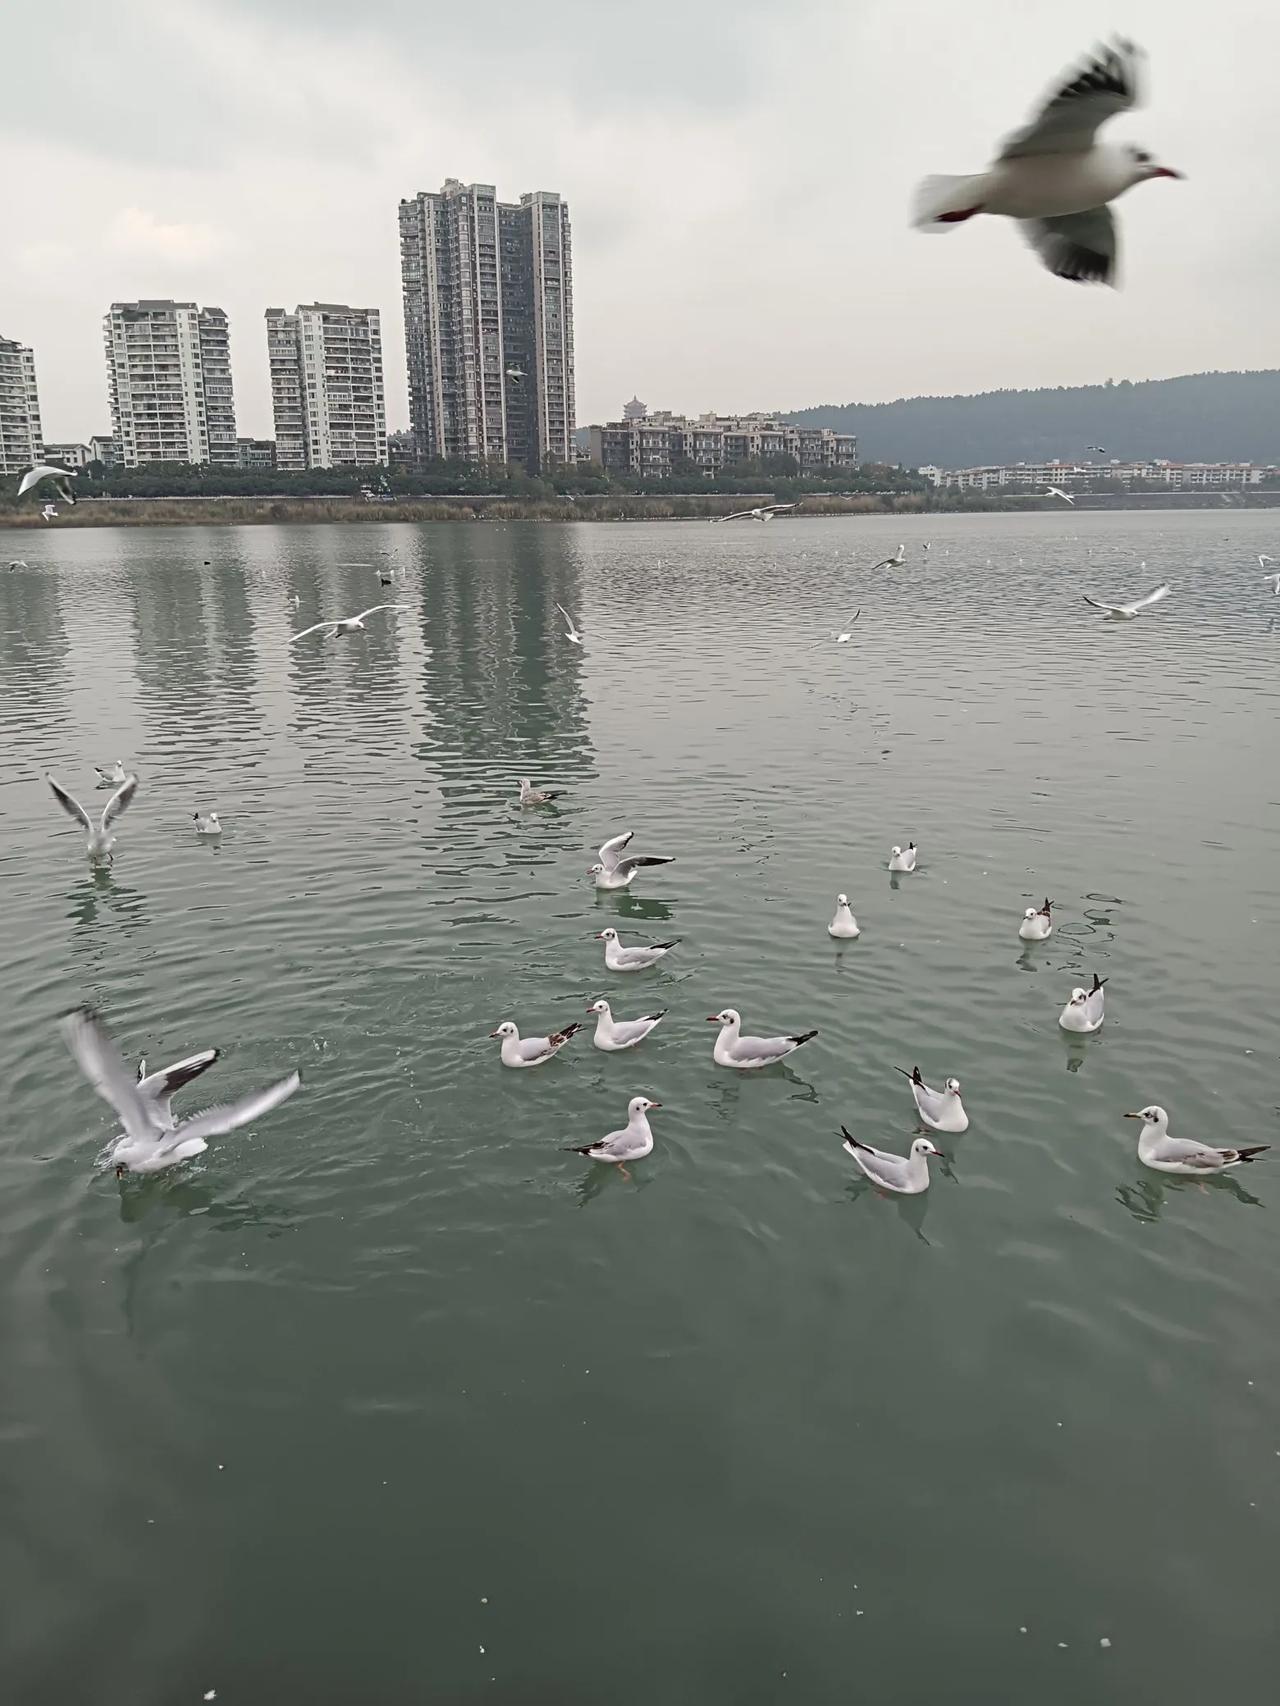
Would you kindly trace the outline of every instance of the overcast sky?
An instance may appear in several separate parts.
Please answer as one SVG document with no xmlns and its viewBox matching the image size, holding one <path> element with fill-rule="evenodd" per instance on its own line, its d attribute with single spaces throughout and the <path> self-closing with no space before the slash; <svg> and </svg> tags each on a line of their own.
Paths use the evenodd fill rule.
<svg viewBox="0 0 1280 1706">
<path fill-rule="evenodd" d="M 46 437 L 81 439 L 109 427 L 100 321 L 111 300 L 173 295 L 228 311 L 240 432 L 271 433 L 263 309 L 325 299 L 382 309 L 389 424 L 407 425 L 397 225 L 398 199 L 451 177 L 494 183 L 505 200 L 540 187 L 566 196 L 573 220 L 578 423 L 614 417 L 634 391 L 655 408 L 740 410 L 1280 364 L 1277 334 L 1280 7 L 1257 0 L 1131 0 L 1115 6 L 1047 0 L 602 0 L 491 0 L 476 6 L 425 0 L 116 0 L 60 17 L 27 4 L 5 15 L 6 88 L 0 112 L 8 194 L 0 235 L 0 334 L 34 345 Z M 1113 123 L 1111 135 L 1138 139 L 1190 178 L 1141 185 L 1121 203 L 1123 281 L 1120 291 L 1074 286 L 1043 273 L 1006 221 L 980 220 L 939 239 L 906 228 L 912 184 L 925 172 L 978 170 L 1059 72 L 1102 34 L 1129 32 L 1149 54 L 1148 106 Z"/>
</svg>

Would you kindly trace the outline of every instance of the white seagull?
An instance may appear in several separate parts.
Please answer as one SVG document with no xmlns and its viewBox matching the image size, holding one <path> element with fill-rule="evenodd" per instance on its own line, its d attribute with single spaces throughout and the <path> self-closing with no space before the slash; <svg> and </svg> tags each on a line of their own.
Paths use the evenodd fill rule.
<svg viewBox="0 0 1280 1706">
<path fill-rule="evenodd" d="M 1257 558 L 1260 567 L 1264 568 L 1267 563 L 1275 560 L 1275 558 L 1269 554 L 1263 553 L 1258 553 Z M 12 563 L 10 566 L 15 567 Z"/>
<path fill-rule="evenodd" d="M 1047 488 L 1044 494 L 1047 497 L 1055 497 L 1061 499 L 1069 505 L 1074 505 L 1074 497 L 1059 487 L 1052 486 Z"/>
<path fill-rule="evenodd" d="M 1169 595 L 1172 589 L 1167 583 L 1163 583 L 1139 599 L 1123 603 L 1112 604 L 1097 600 L 1087 595 L 1082 595 L 1086 603 L 1104 612 L 1107 619 L 1116 620 L 1129 620 L 1134 618 L 1145 608 L 1162 600 Z"/>
<path fill-rule="evenodd" d="M 59 512 L 53 503 L 47 503 L 42 506 L 41 512 L 41 516 L 44 521 L 49 522 L 57 518 Z"/>
<path fill-rule="evenodd" d="M 1052 909 L 1053 902 L 1046 898 L 1041 909 L 1026 908 L 1018 932 L 1020 938 L 1029 941 L 1039 941 L 1048 939 L 1053 930 Z"/>
<path fill-rule="evenodd" d="M 593 1040 L 595 1047 L 606 1052 L 617 1052 L 631 1049 L 647 1037 L 665 1016 L 666 1009 L 631 1020 L 622 1020 L 614 1018 L 609 1001 L 601 997 L 586 1010 L 598 1017 Z"/>
<path fill-rule="evenodd" d="M 1174 1174 L 1201 1176 L 1221 1172 L 1252 1160 L 1258 1155 L 1270 1149 L 1270 1145 L 1230 1148 L 1214 1148 L 1189 1140 L 1170 1137 L 1168 1130 L 1169 1115 L 1162 1106 L 1151 1105 L 1138 1112 L 1126 1113 L 1125 1118 L 1143 1120 L 1143 1126 L 1138 1138 L 1138 1154 L 1140 1162 L 1153 1169 Z"/>
<path fill-rule="evenodd" d="M 723 523 L 737 519 L 753 519 L 759 521 L 770 521 L 780 514 L 792 511 L 798 507 L 796 503 L 774 503 L 728 514 L 717 519 Z"/>
<path fill-rule="evenodd" d="M 26 570 L 30 567 L 24 560 L 11 560 L 8 565 L 10 572 L 21 570 Z"/>
<path fill-rule="evenodd" d="M 926 178 L 917 191 L 912 223 L 924 231 L 945 232 L 975 215 L 985 213 L 1015 218 L 1047 268 L 1055 275 L 1076 282 L 1114 283 L 1117 237 L 1110 202 L 1139 182 L 1159 178 L 1180 178 L 1182 174 L 1159 164 L 1150 152 L 1131 143 L 1101 143 L 1095 138 L 1104 121 L 1139 104 L 1139 52 L 1131 43 L 1119 40 L 1098 50 L 1065 77 L 1030 123 L 1007 139 L 998 158 L 985 174 Z"/>
<path fill-rule="evenodd" d="M 383 603 L 366 609 L 354 616 L 327 620 L 314 624 L 294 635 L 288 643 L 292 645 L 302 638 L 313 633 L 323 631 L 327 639 L 335 638 L 339 634 L 351 634 L 365 629 L 365 618 L 381 611 L 405 612 L 411 608 L 407 605 Z"/>
<path fill-rule="evenodd" d="M 873 571 L 881 568 L 893 566 L 902 566 L 906 559 L 906 550 L 905 543 L 900 543 L 894 554 L 870 566 Z"/>
<path fill-rule="evenodd" d="M 771 1065 L 787 1057 L 819 1033 L 816 1029 L 798 1034 L 765 1038 L 740 1035 L 741 1017 L 736 1009 L 726 1008 L 707 1020 L 721 1027 L 713 1048 L 713 1059 L 717 1065 L 743 1070 L 757 1069 Z"/>
<path fill-rule="evenodd" d="M 934 1090 L 923 1081 L 918 1065 L 909 1072 L 901 1068 L 894 1068 L 908 1078 L 917 1111 L 923 1123 L 933 1129 L 951 1134 L 963 1133 L 968 1128 L 969 1120 L 961 1100 L 959 1080 L 953 1077 L 946 1078 L 943 1091 Z"/>
<path fill-rule="evenodd" d="M 46 480 L 52 480 L 59 497 L 70 506 L 74 506 L 76 500 L 72 489 L 67 482 L 71 479 L 78 477 L 78 471 L 41 463 L 33 466 L 24 473 L 20 482 L 17 495 L 20 497 Z"/>
<path fill-rule="evenodd" d="M 567 625 L 565 637 L 568 641 L 577 645 L 582 645 L 583 637 L 572 618 L 562 605 L 556 602 L 555 607 L 564 618 Z"/>
<path fill-rule="evenodd" d="M 521 380 L 527 377 L 526 371 L 514 366 L 505 369 L 505 377 L 515 380 Z"/>
<path fill-rule="evenodd" d="M 845 629 L 840 631 L 832 630 L 829 636 L 837 645 L 848 644 L 852 637 L 852 628 L 862 613 L 859 607 Z"/>
<path fill-rule="evenodd" d="M 539 1065 L 551 1059 L 583 1026 L 576 1022 L 568 1026 L 562 1031 L 545 1036 L 522 1038 L 514 1021 L 504 1021 L 490 1036 L 490 1040 L 501 1039 L 501 1064 L 511 1068 L 527 1068 Z"/>
<path fill-rule="evenodd" d="M 196 833 L 200 836 L 217 837 L 221 835 L 222 829 L 218 813 L 215 809 L 206 815 L 201 815 L 198 811 L 193 814 L 193 820 Z"/>
<path fill-rule="evenodd" d="M 608 969 L 619 972 L 632 972 L 646 969 L 654 965 L 668 952 L 677 945 L 680 939 L 650 945 L 626 947 L 621 943 L 618 932 L 614 927 L 610 926 L 597 934 L 595 939 L 605 942 L 605 964 Z"/>
<path fill-rule="evenodd" d="M 674 856 L 624 855 L 624 850 L 633 838 L 634 831 L 625 831 L 605 841 L 599 849 L 599 862 L 589 867 L 587 874 L 593 875 L 597 889 L 615 890 L 629 887 L 639 869 L 674 862 Z"/>
<path fill-rule="evenodd" d="M 878 1188 L 900 1194 L 915 1195 L 927 1190 L 930 1182 L 928 1160 L 930 1156 L 946 1159 L 928 1138 L 920 1137 L 913 1141 L 907 1158 L 877 1149 L 858 1140 L 841 1125 L 842 1147 L 850 1154 L 866 1177 Z"/>
<path fill-rule="evenodd" d="M 917 867 L 917 856 L 918 850 L 913 842 L 909 842 L 905 849 L 895 845 L 891 850 L 891 854 L 888 863 L 888 869 L 892 872 L 910 873 L 915 871 Z"/>
<path fill-rule="evenodd" d="M 839 939 L 854 939 L 860 935 L 860 930 L 846 894 L 837 895 L 836 910 L 832 920 L 828 927 L 828 933 L 831 937 Z"/>
<path fill-rule="evenodd" d="M 139 1061 L 137 1080 L 137 1094 L 149 1104 L 154 1122 L 163 1130 L 173 1130 L 177 1122 L 172 1106 L 172 1096 L 214 1064 L 220 1057 L 220 1049 L 209 1048 L 171 1064 L 153 1073 L 148 1073 L 145 1058 Z"/>
<path fill-rule="evenodd" d="M 647 1157 L 653 1149 L 653 1136 L 647 1116 L 649 1112 L 661 1108 L 662 1103 L 642 1096 L 635 1096 L 628 1103 L 628 1123 L 624 1129 L 611 1132 L 597 1142 L 582 1146 L 569 1146 L 566 1152 L 580 1154 L 599 1161 L 616 1163 L 626 1177 L 626 1163 Z"/>
<path fill-rule="evenodd" d="M 534 807 L 550 803 L 560 797 L 560 791 L 555 790 L 549 791 L 534 788 L 529 778 L 521 778 L 519 782 L 519 804 L 523 807 Z"/>
<path fill-rule="evenodd" d="M 137 775 L 130 775 L 112 794 L 105 804 L 99 820 L 96 824 L 82 806 L 49 774 L 46 779 L 57 801 L 69 815 L 81 823 L 87 833 L 86 849 L 90 860 L 111 862 L 115 837 L 110 828 L 115 820 L 132 802 L 138 783 Z"/>
<path fill-rule="evenodd" d="M 164 1070 L 169 1085 L 150 1088 L 148 1079 L 136 1083 L 125 1062 L 94 1012 L 81 1008 L 64 1017 L 60 1025 L 65 1042 L 91 1087 L 113 1108 L 125 1131 L 113 1146 L 108 1159 L 119 1179 L 129 1172 L 147 1174 L 159 1172 L 206 1151 L 209 1139 L 249 1124 L 293 1095 L 302 1083 L 297 1070 L 267 1089 L 249 1094 L 231 1103 L 212 1107 L 175 1125 L 167 1097 L 212 1061 L 213 1050 Z"/>
<path fill-rule="evenodd" d="M 1091 989 L 1076 988 L 1072 990 L 1070 1000 L 1061 1013 L 1058 1021 L 1061 1028 L 1070 1032 L 1082 1034 L 1092 1034 L 1101 1029 L 1104 1019 L 1105 996 L 1104 985 L 1108 980 L 1099 978 L 1095 971 Z"/>
<path fill-rule="evenodd" d="M 118 758 L 109 769 L 101 766 L 94 766 L 98 780 L 97 787 L 115 787 L 127 780 L 129 773 Z"/>
<path fill-rule="evenodd" d="M 1273 592 L 1276 596 L 1280 596 L 1280 573 L 1272 574 L 1267 577 L 1273 588 Z"/>
</svg>

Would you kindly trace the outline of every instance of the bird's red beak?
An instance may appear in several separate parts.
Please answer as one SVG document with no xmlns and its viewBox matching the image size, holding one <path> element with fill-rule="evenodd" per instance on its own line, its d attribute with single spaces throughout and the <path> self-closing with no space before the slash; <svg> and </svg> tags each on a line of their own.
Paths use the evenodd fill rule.
<svg viewBox="0 0 1280 1706">
<path fill-rule="evenodd" d="M 495 1030 L 495 1031 L 489 1034 L 490 1040 L 494 1040 L 499 1036 L 499 1032 Z"/>
<path fill-rule="evenodd" d="M 649 1105 L 650 1110 L 661 1108 L 664 1105 L 659 1102 L 651 1101 Z"/>
<path fill-rule="evenodd" d="M 1142 1119 L 1143 1115 L 1141 1113 L 1133 1112 L 1126 1112 L 1122 1117 L 1133 1119 Z"/>
<path fill-rule="evenodd" d="M 603 940 L 604 938 L 603 932 L 596 934 L 593 939 L 599 940 Z"/>
<path fill-rule="evenodd" d="M 718 1015 L 712 1015 L 707 1017 L 707 1022 L 721 1023 L 720 1016 Z"/>
<path fill-rule="evenodd" d="M 1177 180 L 1182 180 L 1186 177 L 1183 172 L 1170 168 L 1161 166 L 1154 168 L 1150 174 L 1151 179 L 1160 178 L 1167 178 Z"/>
</svg>

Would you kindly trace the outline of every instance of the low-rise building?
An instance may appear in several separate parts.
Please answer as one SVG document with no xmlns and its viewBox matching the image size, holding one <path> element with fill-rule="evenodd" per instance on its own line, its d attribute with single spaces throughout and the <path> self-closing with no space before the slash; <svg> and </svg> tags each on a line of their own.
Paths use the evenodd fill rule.
<svg viewBox="0 0 1280 1706">
<path fill-rule="evenodd" d="M 237 442 L 237 464 L 240 469 L 266 471 L 275 469 L 275 441 L 271 439 L 259 439 L 248 437 L 238 437 Z"/>
<path fill-rule="evenodd" d="M 51 443 L 46 442 L 44 448 L 44 460 L 53 465 L 68 468 L 80 469 L 86 467 L 93 459 L 88 445 L 74 442 Z"/>
<path fill-rule="evenodd" d="M 114 467 L 118 460 L 116 439 L 110 435 L 93 435 L 88 442 L 91 461 L 99 462 L 108 467 Z"/>
<path fill-rule="evenodd" d="M 1129 461 L 1079 462 L 1056 460 L 946 470 L 929 464 L 917 471 L 939 489 L 982 491 L 1043 491 L 1053 485 L 1065 491 L 1094 489 L 1100 483 L 1114 481 L 1124 485 L 1162 485 L 1171 490 L 1217 489 L 1256 485 L 1277 472 L 1273 466 L 1248 462 L 1223 463 L 1177 462 L 1161 458 Z"/>
<path fill-rule="evenodd" d="M 589 428 L 589 459 L 611 472 L 658 480 L 692 467 L 709 477 L 740 467 L 786 457 L 801 474 L 838 469 L 856 470 L 858 464 L 857 435 L 837 433 L 828 428 L 802 427 L 771 415 L 722 416 L 707 414 L 692 419 L 661 410 Z"/>
</svg>

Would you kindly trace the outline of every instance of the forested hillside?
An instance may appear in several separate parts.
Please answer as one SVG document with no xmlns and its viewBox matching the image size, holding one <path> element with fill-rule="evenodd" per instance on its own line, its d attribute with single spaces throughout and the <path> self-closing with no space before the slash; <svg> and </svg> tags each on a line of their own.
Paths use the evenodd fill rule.
<svg viewBox="0 0 1280 1706">
<path fill-rule="evenodd" d="M 863 461 L 951 467 L 1007 462 L 1086 458 L 1088 445 L 1105 445 L 1108 455 L 1123 459 L 1161 457 L 1177 460 L 1280 462 L 1280 371 L 1193 374 L 1164 380 L 1023 391 L 1009 390 L 966 396 L 908 398 L 885 404 L 828 405 L 784 413 L 788 420 L 858 433 Z"/>
</svg>

